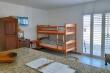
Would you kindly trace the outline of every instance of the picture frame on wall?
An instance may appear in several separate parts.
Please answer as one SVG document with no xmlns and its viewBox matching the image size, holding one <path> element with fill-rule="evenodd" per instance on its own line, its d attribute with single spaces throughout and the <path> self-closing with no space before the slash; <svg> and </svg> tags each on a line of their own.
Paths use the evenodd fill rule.
<svg viewBox="0 0 110 73">
<path fill-rule="evenodd" d="M 19 16 L 17 17 L 18 21 L 18 24 L 21 26 L 28 26 L 29 22 L 28 21 L 28 17 L 23 17 Z"/>
</svg>

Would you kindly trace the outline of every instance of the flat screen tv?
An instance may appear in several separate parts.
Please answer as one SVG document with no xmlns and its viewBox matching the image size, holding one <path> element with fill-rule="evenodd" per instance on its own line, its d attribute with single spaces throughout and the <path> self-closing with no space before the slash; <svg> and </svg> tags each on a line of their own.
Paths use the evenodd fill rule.
<svg viewBox="0 0 110 73">
<path fill-rule="evenodd" d="M 18 15 L 17 20 L 18 18 L 18 24 L 22 26 L 27 26 L 28 24 L 28 17 L 19 17 Z"/>
</svg>

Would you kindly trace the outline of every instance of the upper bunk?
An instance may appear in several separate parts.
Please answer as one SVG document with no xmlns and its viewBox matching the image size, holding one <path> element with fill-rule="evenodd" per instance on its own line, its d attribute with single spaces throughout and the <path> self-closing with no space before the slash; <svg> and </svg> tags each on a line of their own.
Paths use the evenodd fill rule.
<svg viewBox="0 0 110 73">
<path fill-rule="evenodd" d="M 76 30 L 75 31 L 76 27 L 76 24 L 65 24 L 64 26 L 54 25 L 37 25 L 37 33 L 42 34 L 54 34 L 57 35 L 55 34 L 64 35 L 68 35 L 75 34 Z"/>
</svg>

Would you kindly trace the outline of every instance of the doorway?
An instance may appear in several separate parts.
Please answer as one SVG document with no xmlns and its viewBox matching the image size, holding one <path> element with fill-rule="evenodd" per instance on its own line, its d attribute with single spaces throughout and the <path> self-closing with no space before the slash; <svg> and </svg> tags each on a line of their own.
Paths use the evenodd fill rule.
<svg viewBox="0 0 110 73">
<path fill-rule="evenodd" d="M 95 56 L 103 58 L 105 53 L 110 53 L 110 13 L 95 13 L 97 14 L 92 14 L 84 15 L 83 18 L 83 53 L 86 54 L 90 55 L 91 56 Z"/>
</svg>

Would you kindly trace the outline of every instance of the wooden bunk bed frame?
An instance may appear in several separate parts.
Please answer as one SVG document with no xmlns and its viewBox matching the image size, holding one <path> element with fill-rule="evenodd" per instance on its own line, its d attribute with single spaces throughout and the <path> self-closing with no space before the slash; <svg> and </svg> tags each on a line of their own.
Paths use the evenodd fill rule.
<svg viewBox="0 0 110 73">
<path fill-rule="evenodd" d="M 67 52 L 72 51 L 76 52 L 77 49 L 76 48 L 77 44 L 76 46 L 76 24 L 65 24 L 64 26 L 52 25 L 37 25 L 37 39 L 39 42 L 39 47 L 41 47 L 49 49 L 54 51 L 58 51 L 59 53 L 59 51 L 64 53 L 67 54 Z M 39 36 L 40 34 L 51 35 L 56 35 L 57 36 L 57 40 L 56 45 L 52 45 L 44 43 L 41 43 L 40 40 Z M 64 45 L 62 46 L 57 45 L 59 40 L 59 35 L 63 35 L 63 41 Z M 68 41 L 66 40 L 67 36 L 68 35 L 73 35 L 73 39 L 72 39 Z M 63 31 L 58 29 L 63 27 L 65 29 Z M 49 30 L 49 28 L 54 28 L 51 30 Z"/>
</svg>

